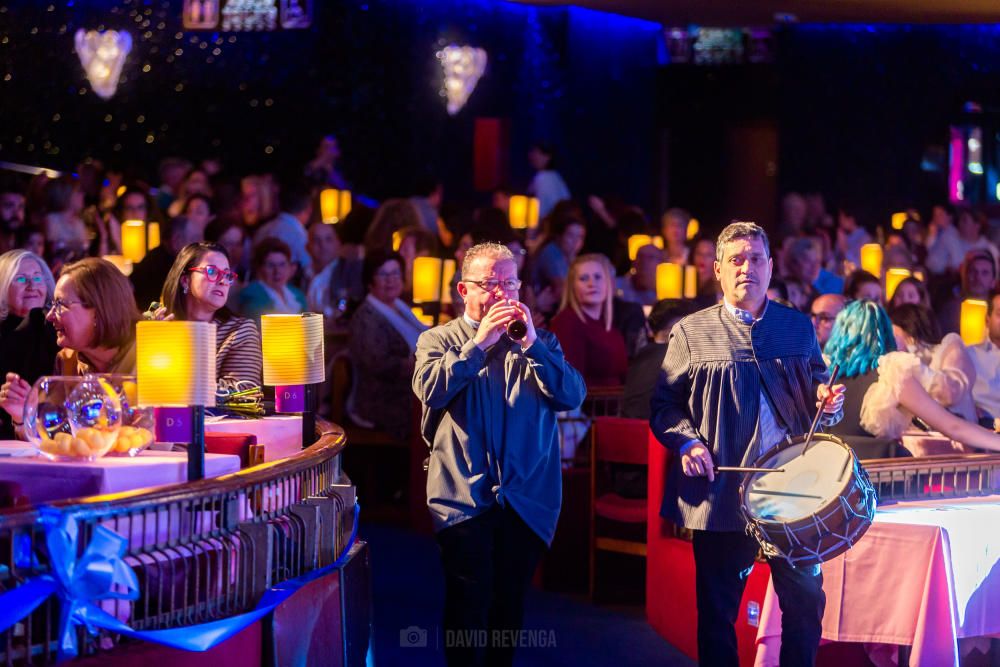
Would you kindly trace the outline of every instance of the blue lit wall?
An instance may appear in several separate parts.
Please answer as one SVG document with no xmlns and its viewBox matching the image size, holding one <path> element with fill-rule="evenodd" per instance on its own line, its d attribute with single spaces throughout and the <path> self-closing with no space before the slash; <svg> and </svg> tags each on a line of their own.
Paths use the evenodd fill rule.
<svg viewBox="0 0 1000 667">
<path fill-rule="evenodd" d="M 512 129 L 512 185 L 524 187 L 530 175 L 524 154 L 533 138 L 547 139 L 561 151 L 566 178 L 575 192 L 616 191 L 633 200 L 649 202 L 655 92 L 651 80 L 660 32 L 654 24 L 574 8 L 533 6 L 489 0 L 356 0 L 316 2 L 313 30 L 270 34 L 182 33 L 180 0 L 52 1 L 53 9 L 33 0 L 0 0 L 0 138 L 0 159 L 65 168 L 88 154 L 121 164 L 135 163 L 146 173 L 164 154 L 221 155 L 233 170 L 298 168 L 309 156 L 318 137 L 333 130 L 343 138 L 346 174 L 358 187 L 379 198 L 400 193 L 419 172 L 430 169 L 445 175 L 446 187 L 455 197 L 472 198 L 472 120 L 478 116 L 509 117 Z M 127 28 L 136 40 L 117 96 L 105 103 L 90 92 L 71 42 L 76 28 Z M 453 119 L 445 113 L 435 49 L 453 41 L 481 46 L 489 52 L 489 68 L 464 110 Z"/>
</svg>

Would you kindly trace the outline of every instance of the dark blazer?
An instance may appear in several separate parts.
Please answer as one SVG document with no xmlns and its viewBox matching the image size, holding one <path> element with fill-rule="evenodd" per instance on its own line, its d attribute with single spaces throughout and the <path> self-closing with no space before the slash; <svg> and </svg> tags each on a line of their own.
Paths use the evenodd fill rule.
<svg viewBox="0 0 1000 667">
<path fill-rule="evenodd" d="M 778 422 L 791 436 L 807 433 L 815 412 L 816 388 L 829 378 L 811 322 L 802 312 L 768 301 L 762 318 L 748 325 L 737 320 L 721 303 L 686 317 L 673 327 L 651 406 L 650 426 L 659 441 L 676 452 L 692 439 L 707 444 L 716 465 L 737 466 L 747 463 L 748 448 L 757 428 L 761 391 L 766 392 Z M 739 474 L 719 474 L 711 484 L 705 477 L 685 477 L 677 460 L 669 472 L 661 513 L 664 517 L 692 529 L 723 531 L 743 530 L 746 524 L 739 511 Z M 842 413 L 824 418 L 824 424 L 839 421 Z"/>
<path fill-rule="evenodd" d="M 11 372 L 19 374 L 27 383 L 32 384 L 43 375 L 52 374 L 58 349 L 54 327 L 45 320 L 45 312 L 41 307 L 30 311 L 24 319 L 11 314 L 0 323 L 0 382 L 5 381 L 6 374 Z M 0 409 L 0 439 L 15 439 L 11 416 L 5 411 Z"/>
</svg>

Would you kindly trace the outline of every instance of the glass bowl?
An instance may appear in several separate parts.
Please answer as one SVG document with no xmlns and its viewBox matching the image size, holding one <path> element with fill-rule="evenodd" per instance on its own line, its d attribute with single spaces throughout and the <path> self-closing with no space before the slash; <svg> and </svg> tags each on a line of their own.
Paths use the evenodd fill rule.
<svg viewBox="0 0 1000 667">
<path fill-rule="evenodd" d="M 137 401 L 137 384 L 135 375 L 107 374 L 95 374 L 95 376 L 104 379 L 115 390 L 121 406 L 122 420 L 117 439 L 108 454 L 110 456 L 135 456 L 150 446 L 154 440 L 154 412 L 152 408 L 139 408 Z"/>
<path fill-rule="evenodd" d="M 116 391 L 106 379 L 88 375 L 84 376 L 42 376 L 34 384 L 25 405 L 24 426 L 27 438 L 43 456 L 51 460 L 93 461 L 103 456 L 114 447 L 122 424 L 122 407 Z"/>
</svg>

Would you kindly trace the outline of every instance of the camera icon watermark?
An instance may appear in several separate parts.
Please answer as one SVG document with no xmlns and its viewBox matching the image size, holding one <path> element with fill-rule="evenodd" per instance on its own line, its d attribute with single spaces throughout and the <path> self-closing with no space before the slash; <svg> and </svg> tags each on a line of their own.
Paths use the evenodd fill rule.
<svg viewBox="0 0 1000 667">
<path fill-rule="evenodd" d="M 416 626 L 410 626 L 400 630 L 399 637 L 399 642 L 401 647 L 414 648 L 426 648 L 428 632 L 426 629 Z"/>
</svg>

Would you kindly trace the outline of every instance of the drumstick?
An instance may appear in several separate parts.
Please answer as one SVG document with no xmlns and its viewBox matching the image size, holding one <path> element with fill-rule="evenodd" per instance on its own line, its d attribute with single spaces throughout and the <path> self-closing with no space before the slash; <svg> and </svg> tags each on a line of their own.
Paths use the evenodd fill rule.
<svg viewBox="0 0 1000 667">
<path fill-rule="evenodd" d="M 802 452 L 803 456 L 809 449 L 820 418 L 826 406 L 832 395 L 832 388 L 839 374 L 840 369 L 839 364 L 834 366 L 828 386 L 828 393 L 821 403 L 813 420 L 809 431 L 806 437 Z"/>
<path fill-rule="evenodd" d="M 763 472 L 761 473 L 780 472 L 786 471 L 782 468 L 773 469 L 775 468 L 748 467 L 730 466 L 714 466 L 714 472 L 727 472 L 750 473 Z"/>
</svg>

